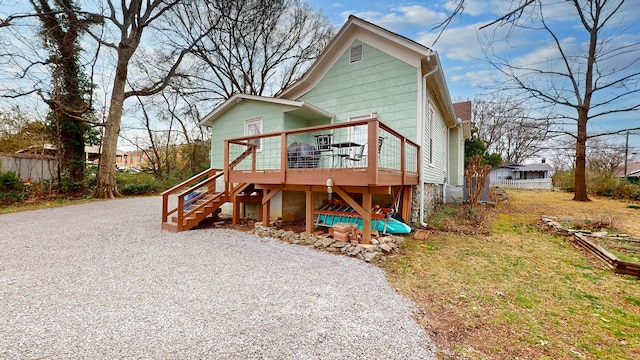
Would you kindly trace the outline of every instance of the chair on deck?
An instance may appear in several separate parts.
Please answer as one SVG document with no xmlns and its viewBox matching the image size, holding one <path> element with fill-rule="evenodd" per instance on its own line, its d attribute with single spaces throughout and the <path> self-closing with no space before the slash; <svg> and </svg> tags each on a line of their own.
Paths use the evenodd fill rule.
<svg viewBox="0 0 640 360">
<path fill-rule="evenodd" d="M 351 148 L 348 154 L 339 154 L 338 156 L 341 160 L 341 164 L 345 164 L 345 159 L 347 162 L 345 167 L 360 167 L 360 162 L 365 158 L 364 151 L 367 144 L 363 144 L 353 148 Z"/>
<path fill-rule="evenodd" d="M 380 155 L 382 148 L 383 143 L 385 139 L 385 137 L 383 136 L 379 136 L 378 139 L 378 155 Z"/>
<path fill-rule="evenodd" d="M 331 159 L 331 167 L 333 167 L 333 148 L 331 145 L 333 142 L 333 133 L 328 133 L 324 134 L 315 135 L 316 146 L 317 150 L 321 157 L 323 152 L 330 152 L 329 156 Z M 328 156 L 324 156 L 325 158 Z"/>
</svg>

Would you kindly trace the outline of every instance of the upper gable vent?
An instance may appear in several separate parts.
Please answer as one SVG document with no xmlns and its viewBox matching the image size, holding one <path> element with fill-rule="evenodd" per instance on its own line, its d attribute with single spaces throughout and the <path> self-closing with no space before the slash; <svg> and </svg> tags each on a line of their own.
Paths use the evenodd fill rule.
<svg viewBox="0 0 640 360">
<path fill-rule="evenodd" d="M 352 46 L 351 45 L 350 52 L 349 63 L 355 63 L 363 60 L 363 45 L 361 44 L 357 44 Z"/>
</svg>

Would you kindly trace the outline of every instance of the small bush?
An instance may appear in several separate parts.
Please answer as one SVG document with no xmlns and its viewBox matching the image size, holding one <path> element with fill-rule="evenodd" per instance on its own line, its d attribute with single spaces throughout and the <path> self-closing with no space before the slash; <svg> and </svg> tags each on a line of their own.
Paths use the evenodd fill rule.
<svg viewBox="0 0 640 360">
<path fill-rule="evenodd" d="M 571 192 L 575 191 L 575 173 L 572 171 L 559 171 L 554 174 L 553 178 L 553 182 L 554 186 L 564 191 Z"/>
<path fill-rule="evenodd" d="M 168 174 L 164 174 L 162 179 L 163 187 L 168 189 L 192 177 L 194 174 L 184 170 L 177 169 L 172 171 Z"/>
<path fill-rule="evenodd" d="M 122 195 L 137 195 L 153 193 L 158 189 L 151 184 L 124 184 L 123 186 L 119 186 L 118 189 Z"/>
<path fill-rule="evenodd" d="M 10 171 L 6 172 L 0 173 L 0 204 L 10 204 L 22 201 L 29 197 L 29 192 L 23 184 L 16 172 Z"/>
<path fill-rule="evenodd" d="M 152 175 L 147 173 L 120 173 L 116 173 L 116 178 L 118 189 L 123 195 L 137 195 L 153 193 L 162 188 L 162 183 Z"/>
<path fill-rule="evenodd" d="M 7 191 L 24 190 L 24 186 L 16 172 L 10 171 L 0 173 L 0 190 Z"/>
<path fill-rule="evenodd" d="M 621 178 L 616 178 L 609 176 L 604 176 L 602 177 L 596 177 L 590 178 L 588 186 L 589 192 L 597 195 L 610 197 L 614 199 L 619 199 L 640 200 L 640 186 L 628 182 Z"/>
</svg>

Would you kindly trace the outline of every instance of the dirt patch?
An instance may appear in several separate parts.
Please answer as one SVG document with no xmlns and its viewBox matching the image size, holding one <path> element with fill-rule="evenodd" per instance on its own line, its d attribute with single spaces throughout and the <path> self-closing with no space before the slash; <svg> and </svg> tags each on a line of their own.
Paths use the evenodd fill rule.
<svg viewBox="0 0 640 360">
<path fill-rule="evenodd" d="M 260 220 L 248 218 L 244 218 L 240 219 L 240 223 L 235 225 L 231 223 L 231 217 L 227 215 L 222 215 L 218 216 L 210 217 L 204 219 L 196 228 L 225 228 L 243 231 L 250 231 L 254 229 L 256 224 Z M 292 231 L 298 233 L 302 233 L 306 231 L 306 226 L 304 220 L 292 222 L 277 222 L 273 221 L 270 225 L 279 229 L 283 229 L 286 231 Z"/>
</svg>

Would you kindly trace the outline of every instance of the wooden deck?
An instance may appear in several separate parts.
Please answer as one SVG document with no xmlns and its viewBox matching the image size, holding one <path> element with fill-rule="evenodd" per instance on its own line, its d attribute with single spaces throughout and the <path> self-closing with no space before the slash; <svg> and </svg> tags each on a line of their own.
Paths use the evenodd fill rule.
<svg viewBox="0 0 640 360">
<path fill-rule="evenodd" d="M 215 197 L 218 203 L 225 201 L 233 204 L 234 211 L 233 222 L 239 221 L 239 202 L 259 202 L 263 219 L 269 219 L 270 200 L 279 192 L 285 190 L 305 191 L 306 204 L 305 209 L 307 232 L 313 232 L 313 193 L 319 192 L 336 194 L 349 204 L 363 219 L 363 242 L 370 242 L 369 224 L 371 220 L 372 195 L 377 193 L 391 194 L 393 188 L 402 188 L 406 199 L 410 197 L 412 185 L 419 184 L 420 158 L 419 146 L 376 119 L 372 119 L 303 128 L 224 140 L 224 170 L 216 172 L 209 169 L 207 175 L 192 179 L 163 193 L 163 228 L 175 231 L 185 230 L 201 220 L 192 220 L 197 213 L 199 219 L 220 207 L 207 204 L 207 199 Z M 212 190 L 212 176 L 224 178 L 224 189 Z M 170 196 L 177 196 L 178 208 L 168 209 Z M 316 142 L 317 136 L 332 138 L 324 147 Z M 197 209 L 184 210 L 185 199 L 191 199 Z M 407 219 L 411 205 L 406 202 L 402 207 L 402 215 Z M 200 182 L 206 183 L 206 189 L 202 189 Z M 174 213 L 178 214 L 171 219 L 167 216 Z M 196 192 L 198 196 L 189 195 Z"/>
<path fill-rule="evenodd" d="M 332 178 L 335 184 L 347 186 L 376 186 L 417 185 L 419 170 L 419 146 L 376 119 L 371 119 L 344 123 L 312 127 L 267 134 L 225 140 L 225 180 L 234 183 L 250 182 L 260 184 L 325 185 L 327 179 Z M 351 161 L 338 146 L 331 151 L 314 153 L 317 158 L 310 159 L 308 166 L 294 167 L 291 163 L 295 161 L 287 150 L 296 141 L 316 147 L 312 139 L 319 134 L 332 134 L 334 138 L 333 144 L 341 144 L 340 139 L 352 141 L 348 137 L 360 136 L 361 142 L 352 144 L 367 146 L 361 161 Z"/>
</svg>

